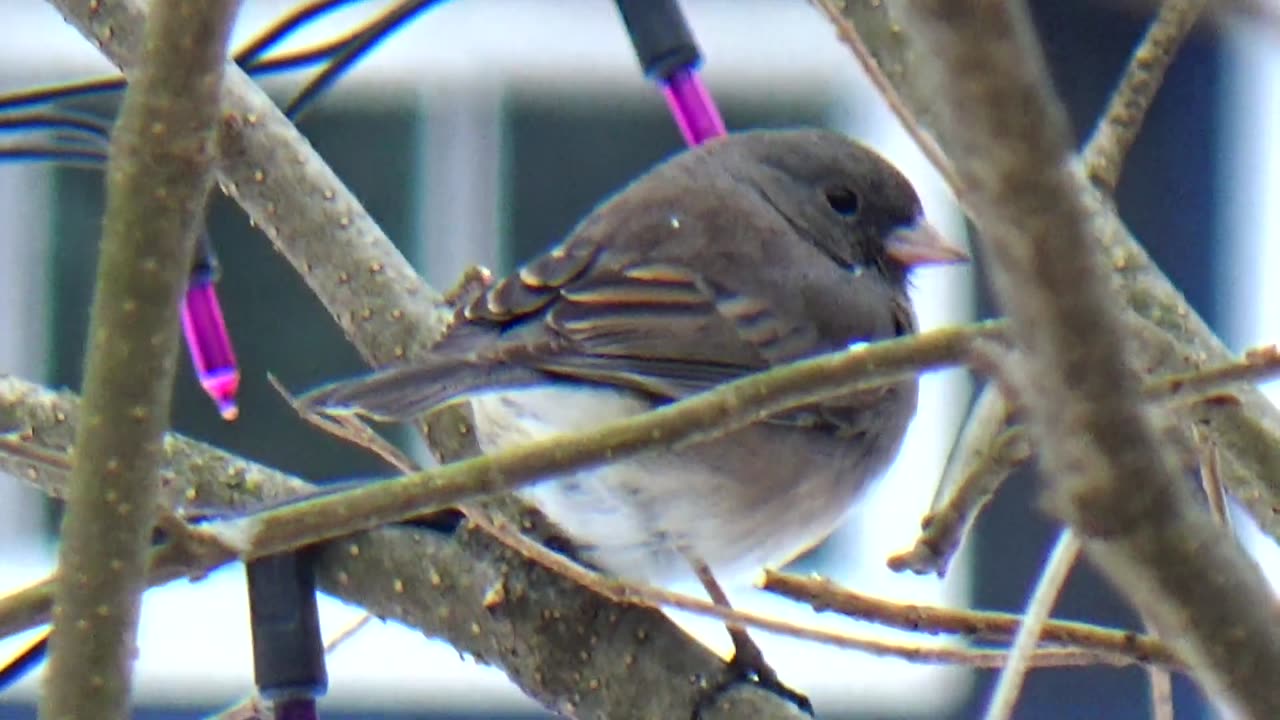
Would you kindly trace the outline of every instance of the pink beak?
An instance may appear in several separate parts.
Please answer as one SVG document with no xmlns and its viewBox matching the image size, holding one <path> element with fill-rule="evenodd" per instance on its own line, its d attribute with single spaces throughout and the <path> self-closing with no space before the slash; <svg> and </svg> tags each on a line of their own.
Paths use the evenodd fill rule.
<svg viewBox="0 0 1280 720">
<path fill-rule="evenodd" d="M 910 225 L 900 227 L 890 232 L 885 243 L 886 255 L 906 267 L 939 264 L 949 264 L 970 261 L 970 255 L 962 248 L 948 240 L 935 228 L 925 220 L 921 219 Z"/>
</svg>

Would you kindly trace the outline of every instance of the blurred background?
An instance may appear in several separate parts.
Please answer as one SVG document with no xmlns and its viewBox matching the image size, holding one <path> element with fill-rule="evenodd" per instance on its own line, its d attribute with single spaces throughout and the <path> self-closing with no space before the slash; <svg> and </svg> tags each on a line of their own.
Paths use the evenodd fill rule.
<svg viewBox="0 0 1280 720">
<path fill-rule="evenodd" d="M 463 268 L 479 262 L 503 273 L 564 235 L 597 201 L 683 145 L 659 96 L 640 73 L 613 3 L 603 0 L 454 0 L 428 12 L 387 40 L 320 101 L 299 126 L 397 244 L 435 287 L 448 287 Z M 1123 216 L 1192 303 L 1236 349 L 1280 338 L 1280 287 L 1266 275 L 1280 269 L 1280 207 L 1270 201 L 1280 190 L 1280 43 L 1273 29 L 1204 29 L 1174 65 L 1125 171 L 1118 198 Z M 209 227 L 224 269 L 220 292 L 243 372 L 242 417 L 232 425 L 220 420 L 183 361 L 172 420 L 177 430 L 315 481 L 386 472 L 380 465 L 299 423 L 266 382 L 270 372 L 295 391 L 364 369 L 334 324 L 287 264 L 229 200 L 218 198 Z M 1033 477 L 1016 475 L 991 505 L 945 581 L 892 574 L 883 560 L 911 545 L 971 393 L 966 374 L 954 371 L 926 377 L 919 416 L 898 463 L 834 537 L 795 565 L 885 597 L 1019 611 L 1056 531 L 1035 508 Z M 826 22 L 806 3 L 789 0 L 684 0 L 686 12 L 707 58 L 705 76 L 731 129 L 822 124 L 860 137 L 894 159 L 921 189 L 930 218 L 954 238 L 965 237 L 964 223 L 941 183 L 888 114 Z M 0 164 L 0 371 L 55 386 L 78 388 L 103 199 L 101 175 L 94 170 Z M 179 583 L 149 592 L 144 603 L 137 674 L 138 718 L 194 718 L 228 705 L 252 689 L 246 594 L 240 569 L 230 567 L 197 584 Z M 331 655 L 325 718 L 541 718 L 544 713 L 510 685 L 502 674 L 401 626 L 376 623 Z M 782 678 L 811 695 L 822 718 L 969 718 L 984 706 L 994 674 L 884 660 L 769 636 L 758 637 Z M 1054 76 L 1081 138 L 1087 135 L 1147 19 L 1124 3 L 1032 1 Z M 40 0 L 13 0 L 1 6 L 0 91 L 109 73 L 113 68 Z M 1146 675 L 1139 667 L 1034 671 L 1017 714 L 1029 718 L 1139 717 L 1146 714 Z M 14 479 L 0 476 L 0 594 L 44 576 L 52 568 L 56 514 L 49 502 Z M 958 268 L 918 272 L 914 294 L 925 328 L 992 313 L 974 271 Z M 1136 628 L 1136 619 L 1086 565 L 1074 571 L 1056 615 Z M 729 590 L 737 605 L 797 620 L 889 636 L 886 631 L 822 617 L 747 589 Z M 366 1 L 321 20 L 284 47 L 300 47 L 331 37 L 388 4 Z M 246 0 L 234 38 L 241 44 L 293 5 L 288 0 Z M 0 696 L 0 719 L 33 717 L 39 674 Z M 1188 682 L 1174 678 L 1179 719 L 1210 716 Z M 345 626 L 359 611 L 325 599 L 321 615 L 327 634 Z M 1280 555 L 1238 516 L 1237 526 L 1272 570 L 1280 570 Z M 308 72 L 265 80 L 273 96 L 284 99 L 305 82 Z M 729 645 L 715 624 L 679 619 L 719 649 Z M 15 654 L 29 637 L 0 641 L 0 662 Z M 76 106 L 109 114 L 117 99 L 104 97 Z"/>
</svg>

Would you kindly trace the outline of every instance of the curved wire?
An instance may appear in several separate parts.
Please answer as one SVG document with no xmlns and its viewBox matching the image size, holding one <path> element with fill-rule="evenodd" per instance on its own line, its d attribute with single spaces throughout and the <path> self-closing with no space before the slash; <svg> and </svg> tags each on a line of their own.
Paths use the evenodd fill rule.
<svg viewBox="0 0 1280 720">
<path fill-rule="evenodd" d="M 0 114 L 0 132 L 32 130 L 39 129 L 61 130 L 69 132 L 100 144 L 107 142 L 111 133 L 107 121 L 90 114 L 64 110 L 23 113 Z"/>
<path fill-rule="evenodd" d="M 440 0 L 409 0 L 389 10 L 364 27 L 357 38 L 349 45 L 340 49 L 333 57 L 328 65 L 307 83 L 290 101 L 283 110 L 285 115 L 295 120 L 322 93 L 330 87 L 361 58 L 403 24 L 414 18 L 417 14 Z"/>
<path fill-rule="evenodd" d="M 302 26 L 314 19 L 351 3 L 354 0 L 318 0 L 294 9 L 274 23 L 245 46 L 234 53 L 233 58 L 236 63 L 242 66 L 251 65 L 262 58 L 270 49 Z"/>
<path fill-rule="evenodd" d="M 2 666 L 0 666 L 0 693 L 20 679 L 44 658 L 51 630 L 45 629 L 36 640 L 18 655 Z"/>
<path fill-rule="evenodd" d="M 55 144 L 22 143 L 11 145 L 0 145 L 0 162 L 54 162 L 62 165 L 100 169 L 105 163 L 107 156 L 106 150 L 60 146 Z"/>
<path fill-rule="evenodd" d="M 325 61 L 356 40 L 370 28 L 368 23 L 353 31 L 313 46 L 271 57 L 263 57 L 269 50 L 306 23 L 323 14 L 350 3 L 355 0 L 319 0 L 296 10 L 273 23 L 262 33 L 233 55 L 234 61 L 252 76 L 258 77 L 285 72 Z M 122 89 L 126 83 L 125 78 L 119 75 L 36 87 L 0 95 L 0 113 L 32 106 L 111 93 Z"/>
</svg>

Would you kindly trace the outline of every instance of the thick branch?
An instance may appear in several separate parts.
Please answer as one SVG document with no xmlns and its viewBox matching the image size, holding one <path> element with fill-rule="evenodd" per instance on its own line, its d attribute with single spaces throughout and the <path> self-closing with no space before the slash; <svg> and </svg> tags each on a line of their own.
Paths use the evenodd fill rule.
<svg viewBox="0 0 1280 720">
<path fill-rule="evenodd" d="M 931 646 L 861 637 L 726 609 L 692 597 L 652 587 L 630 585 L 602 576 L 528 540 L 514 544 L 509 530 L 476 535 L 469 527 L 461 530 L 473 538 L 499 537 L 503 544 L 536 561 L 556 582 L 571 581 L 633 606 L 670 607 L 852 650 L 907 659 L 914 662 L 953 664 L 990 668 L 1003 666 L 1006 657 L 1001 650 Z M 166 440 L 166 480 L 196 505 L 209 509 L 241 504 L 251 499 L 277 499 L 311 491 L 311 485 L 175 435 Z M 23 475 L 54 497 L 63 494 L 70 465 L 65 451 L 49 445 L 60 442 L 75 420 L 74 399 L 14 380 L 0 380 L 0 409 L 8 404 L 29 424 L 27 433 L 12 433 L 0 443 L 0 469 Z M 1070 624 L 1062 637 L 1077 647 L 1039 649 L 1030 660 L 1034 667 L 1059 667 L 1098 664 L 1173 663 L 1169 652 L 1135 637 L 1109 639 L 1105 631 L 1094 632 Z M 149 582 L 154 586 L 186 576 L 200 577 L 235 557 L 173 517 L 162 520 L 173 539 L 152 551 Z M 427 543 L 420 562 L 428 563 L 414 575 L 394 575 L 378 597 L 391 596 L 395 609 L 379 615 L 402 618 L 440 611 L 438 606 L 418 611 L 412 599 L 411 588 L 447 589 L 449 580 L 436 563 L 438 556 Z M 51 605 L 50 580 L 0 597 L 0 637 L 47 621 Z M 971 613 L 940 623 L 990 640 L 1009 636 L 1017 618 L 995 614 Z M 491 614 L 509 606 L 511 585 L 504 582 L 485 586 L 484 607 Z M 365 558 L 371 548 L 367 540 L 382 535 L 377 532 L 334 544 L 332 552 Z M 343 573 L 336 577 L 339 597 L 352 598 L 345 590 L 363 597 L 371 591 Z M 919 608 L 904 608 L 911 629 L 930 631 L 918 622 L 934 623 L 937 611 L 918 614 Z M 474 634 L 473 617 L 464 613 L 455 632 Z M 739 689 L 721 697 L 727 706 L 739 707 Z M 645 657 L 634 657 L 626 664 L 640 672 L 646 671 Z M 434 626 L 454 624 L 452 610 L 434 620 Z M 196 488 L 212 484 L 218 492 L 203 496 Z M 595 646 L 602 652 L 618 649 L 596 640 Z M 14 417 L 0 413 L 0 419 L 10 422 Z M 434 533 L 425 533 L 421 539 L 438 538 Z"/>
<path fill-rule="evenodd" d="M 161 450 L 168 417 L 177 348 L 177 309 L 194 251 L 195 234 L 211 178 L 214 136 L 228 36 L 238 1 L 223 0 L 204 3 L 163 3 L 146 26 L 140 61 L 132 70 L 112 139 L 107 169 L 106 210 L 84 378 L 84 417 L 75 438 L 75 458 L 62 526 L 49 667 L 41 703 L 42 718 L 128 718 L 136 629 L 153 517 L 159 498 Z"/>
<path fill-rule="evenodd" d="M 956 4 L 947 0 L 921 0 L 903 5 L 920 40 L 933 50 L 923 70 L 934 77 L 952 126 L 951 156 L 983 235 L 996 292 L 1009 312 L 1040 399 L 1030 414 L 1048 483 L 1050 506 L 1080 534 L 1090 558 L 1175 647 L 1212 694 L 1259 718 L 1280 716 L 1280 689 L 1272 680 L 1280 671 L 1280 638 L 1270 592 L 1258 569 L 1238 545 L 1195 506 L 1170 457 L 1164 456 L 1152 418 L 1143 410 L 1137 373 L 1127 364 L 1120 305 L 1091 246 L 1094 228 L 1070 158 L 1065 118 L 1052 93 L 1021 3 Z"/>
<path fill-rule="evenodd" d="M 572 582 L 526 561 L 487 535 L 463 527 L 451 534 L 400 526 L 365 533 L 326 545 L 318 567 L 323 590 L 381 617 L 396 620 L 449 643 L 482 662 L 500 665 L 519 685 L 545 704 L 567 710 L 572 702 L 580 717 L 634 717 L 639 708 L 662 717 L 687 717 L 707 688 L 721 685 L 732 677 L 723 660 L 681 631 L 659 611 L 635 606 L 618 606 Z M 240 508 L 302 495 L 313 487 L 302 481 L 190 439 L 170 434 L 164 444 L 163 481 L 195 511 Z M 69 393 L 54 393 L 16 379 L 0 377 L 0 428 L 23 428 L 22 440 L 49 453 L 67 454 L 77 425 L 77 399 Z M 66 483 L 65 474 L 52 465 L 23 461 L 0 453 L 0 470 L 25 478 L 55 496 Z M 791 705 L 771 695 L 774 700 L 755 716 L 766 718 L 793 718 Z M 31 618 L 37 608 L 9 608 L 17 619 Z M 495 605 L 492 599 L 501 587 L 503 602 Z M 10 632 L 14 626 L 0 624 L 0 632 Z M 585 660 L 578 652 L 591 648 Z"/>
</svg>

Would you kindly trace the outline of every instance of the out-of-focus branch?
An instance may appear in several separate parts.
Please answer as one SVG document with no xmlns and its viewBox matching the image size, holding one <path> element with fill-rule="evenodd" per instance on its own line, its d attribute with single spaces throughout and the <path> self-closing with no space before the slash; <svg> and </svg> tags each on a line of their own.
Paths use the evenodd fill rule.
<svg viewBox="0 0 1280 720">
<path fill-rule="evenodd" d="M 944 575 L 951 559 L 959 549 L 978 515 L 1012 472 L 1032 457 L 1033 449 L 1024 427 L 1012 424 L 1005 398 L 992 381 L 979 396 L 954 446 L 939 482 L 931 508 L 920 524 L 922 531 L 911 549 L 888 558 L 888 566 L 895 571 L 910 570 L 918 574 L 933 573 Z"/>
<path fill-rule="evenodd" d="M 988 386 L 980 395 L 956 443 L 944 472 L 931 511 L 922 522 L 922 532 L 912 548 L 889 559 L 891 569 L 942 574 L 980 511 L 1009 473 L 1031 457 L 1032 450 L 1023 425 L 1013 424 L 1014 409 L 1008 408 L 1003 394 Z M 1237 402 L 1232 391 L 1242 382 L 1256 382 L 1280 374 L 1280 349 L 1273 345 L 1250 350 L 1240 359 L 1219 365 L 1152 378 L 1145 383 L 1144 392 L 1149 401 L 1169 404 L 1170 408 L 1193 425 L 1196 417 L 1221 412 L 1221 406 Z M 1165 347 L 1170 354 L 1177 353 L 1169 336 L 1141 318 L 1133 317 L 1130 338 L 1149 348 Z M 1218 483 L 1216 496 L 1222 494 L 1220 463 L 1215 461 L 1213 474 Z M 1196 445 L 1213 443 L 1197 426 Z M 1266 443 L 1260 438 L 1255 443 L 1261 447 Z"/>
<path fill-rule="evenodd" d="M 1153 262 L 1121 221 L 1110 198 L 1079 177 L 1077 192 L 1087 208 L 1092 229 L 1092 242 L 1100 246 L 1135 316 L 1132 321 L 1138 335 L 1133 351 L 1134 366 L 1153 375 L 1193 371 L 1212 363 L 1227 363 L 1233 356 Z M 1242 502 L 1260 528 L 1280 542 L 1280 490 L 1280 412 L 1254 387 L 1242 384 L 1229 389 L 1238 401 L 1212 406 L 1203 403 L 1183 410 L 1184 422 L 1199 421 L 1222 452 L 1222 479 L 1232 495 Z M 938 101 L 939 78 L 918 71 L 933 49 L 922 42 L 910 16 L 903 11 L 912 3 L 848 0 L 841 9 L 913 116 L 937 138 L 944 151 L 952 151 L 963 142 L 957 135 L 962 129 Z M 973 428 L 979 418 L 971 417 L 965 433 L 976 441 L 996 442 L 1008 427 Z M 955 452 L 977 457 L 991 452 L 990 444 L 959 446 Z M 979 406 L 997 389 L 990 386 L 983 391 Z M 937 497 L 932 508 L 935 512 L 943 505 L 944 496 Z"/>
<path fill-rule="evenodd" d="M 106 209 L 95 293 L 90 316 L 83 410 L 62 524 L 49 665 L 41 698 L 41 716 L 52 718 L 128 718 L 136 631 L 150 535 L 159 494 L 163 436 L 167 425 L 177 349 L 177 308 L 189 269 L 212 169 L 214 133 L 230 29 L 239 1 L 213 0 L 206 3 L 164 3 L 146 25 L 138 64 L 133 67 L 112 138 L 107 168 Z"/>
<path fill-rule="evenodd" d="M 1070 572 L 1079 558 L 1081 546 L 1078 536 L 1069 528 L 1063 527 L 1028 602 L 1010 651 L 1009 662 L 1001 671 L 985 715 L 985 720 L 1007 720 L 1011 718 L 1030 666 L 1030 660 Z"/>
<path fill-rule="evenodd" d="M 906 70 L 899 64 L 887 69 L 881 66 L 851 21 L 843 15 L 835 0 L 813 0 L 819 9 L 835 27 L 838 37 L 850 50 L 879 93 L 924 154 L 951 188 L 959 188 L 959 180 L 942 150 L 898 93 L 890 73 L 900 81 Z M 887 13 L 875 3 L 869 3 L 870 7 L 862 17 L 864 31 L 875 32 L 880 42 L 902 47 L 901 29 L 879 21 L 888 19 Z M 845 10 L 851 13 L 859 12 L 842 1 Z"/>
<path fill-rule="evenodd" d="M 945 0 L 921 0 L 901 6 L 914 38 L 932 49 L 928 57 L 920 56 L 922 73 L 933 76 L 950 124 L 951 143 L 946 143 L 982 236 L 997 295 L 1008 310 L 1039 400 L 1028 412 L 1046 476 L 1049 507 L 1079 533 L 1089 557 L 1177 650 L 1212 695 L 1254 717 L 1280 717 L 1280 688 L 1272 681 L 1280 671 L 1280 634 L 1269 588 L 1249 556 L 1195 505 L 1141 400 L 1139 377 L 1125 357 L 1132 342 L 1125 336 L 1120 304 L 1096 254 L 1088 251 L 1097 232 L 1070 156 L 1065 116 L 1054 97 L 1022 3 L 959 4 Z"/>
<path fill-rule="evenodd" d="M 1167 71 L 1183 42 L 1208 4 L 1207 0 L 1167 0 L 1160 4 L 1156 17 L 1132 55 L 1120 82 L 1082 153 L 1088 178 L 1103 192 L 1114 193 L 1124 161 L 1137 136 L 1146 113 L 1151 105 Z"/>
</svg>

